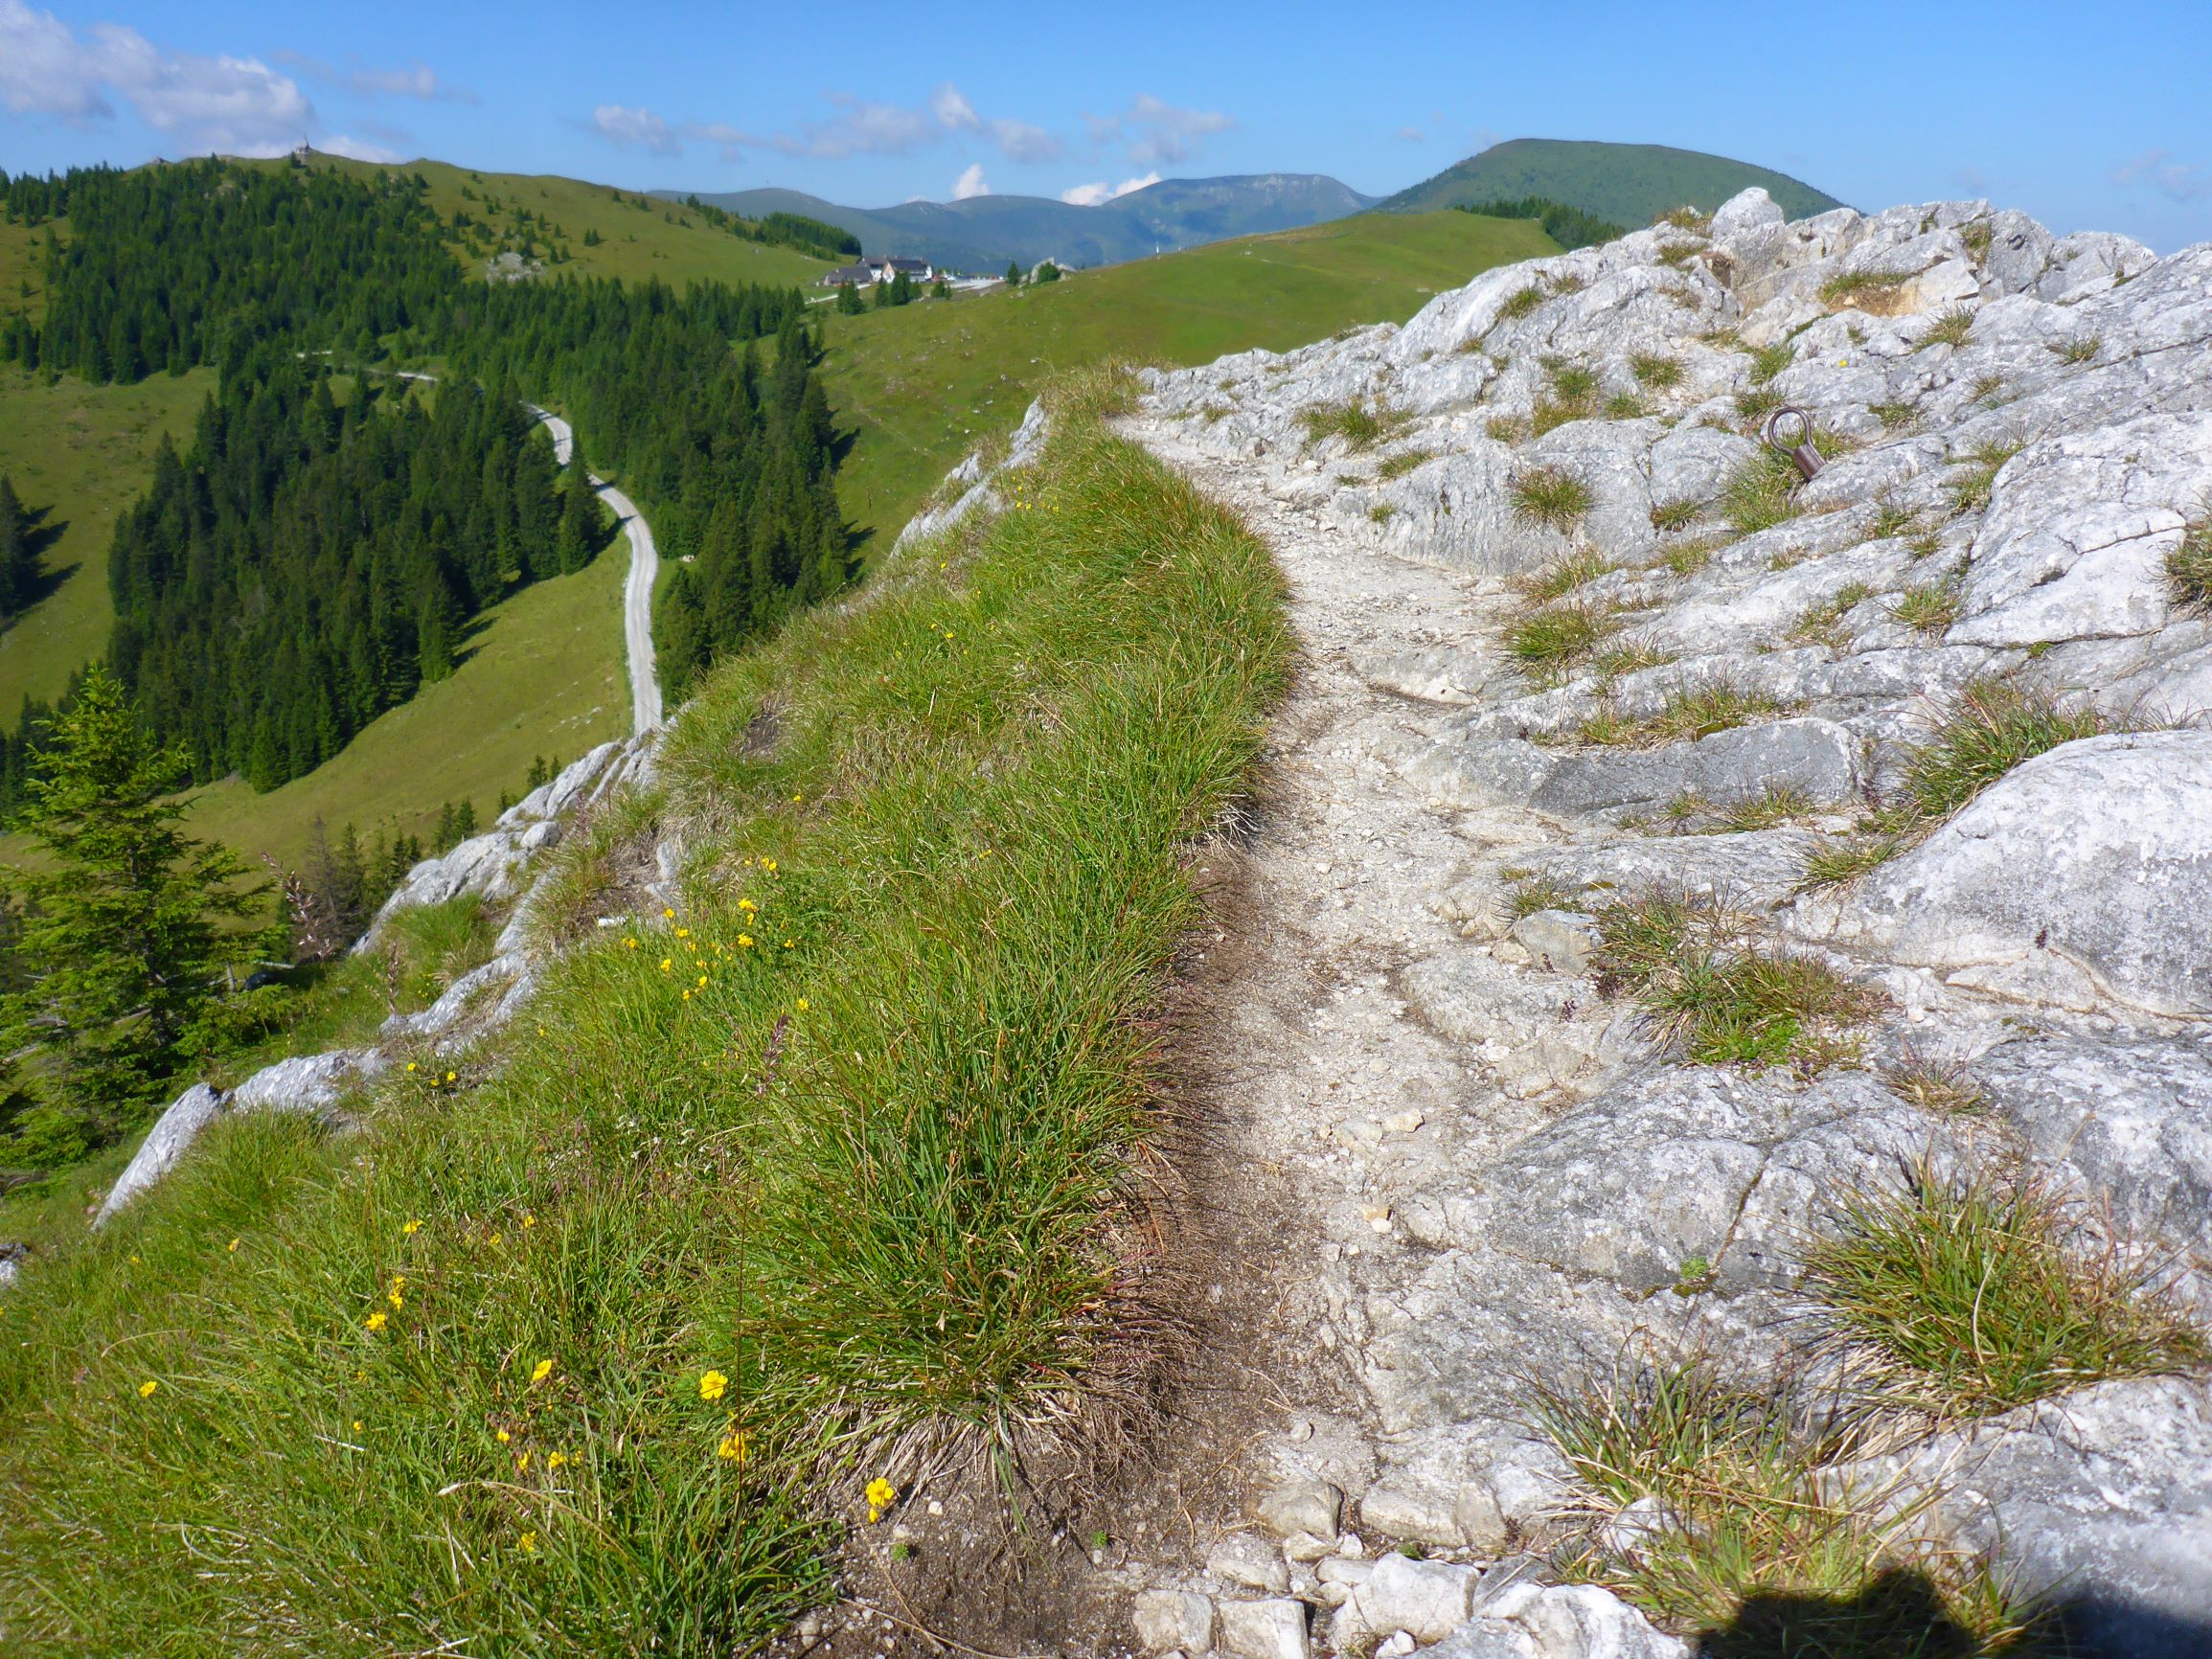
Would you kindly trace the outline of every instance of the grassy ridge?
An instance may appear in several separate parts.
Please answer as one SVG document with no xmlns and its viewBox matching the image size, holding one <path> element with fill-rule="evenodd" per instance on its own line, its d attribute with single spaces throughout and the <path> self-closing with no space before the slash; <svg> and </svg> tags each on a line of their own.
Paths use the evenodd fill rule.
<svg viewBox="0 0 2212 1659">
<path fill-rule="evenodd" d="M 484 173 L 440 162 L 418 160 L 386 167 L 318 154 L 311 165 L 367 178 L 380 171 L 420 173 L 428 185 L 430 205 L 448 222 L 457 210 L 496 227 L 507 220 L 486 214 L 484 198 L 489 194 L 550 219 L 563 231 L 571 261 L 547 268 L 549 275 L 576 274 L 641 282 L 653 277 L 679 288 L 706 280 L 777 286 L 809 285 L 833 263 L 788 248 L 749 242 L 714 228 L 672 202 L 652 200 L 649 209 L 636 206 L 639 193 L 559 176 Z M 582 238 L 593 229 L 604 239 L 597 247 L 585 247 Z M 471 201 L 461 193 L 471 189 L 479 199 Z M 482 261 L 471 261 L 472 269 L 479 275 Z"/>
<path fill-rule="evenodd" d="M 690 907 L 603 932 L 558 965 L 496 1075 L 403 1075 L 371 1105 L 366 1133 L 332 1146 L 292 1120 L 233 1121 L 101 1239 L 28 1274 L 0 1314 L 0 1635 L 113 1651 L 159 1629 L 165 1652 L 373 1654 L 463 1641 L 498 1653 L 719 1652 L 758 1638 L 820 1590 L 825 1545 L 875 1478 L 913 1501 L 898 1445 L 1030 1443 L 1113 1421 L 1148 1374 L 1117 1316 L 1145 1291 L 1128 1230 L 1143 1208 L 1130 1172 L 1152 1124 L 1153 1008 L 1180 935 L 1199 915 L 1184 853 L 1243 787 L 1290 650 L 1278 578 L 1261 543 L 1142 453 L 1106 436 L 1073 392 L 1051 447 L 1001 521 L 903 557 L 864 602 L 797 618 L 773 643 L 719 670 L 671 743 L 662 815 L 692 827 Z M 624 899 L 592 896 L 587 836 L 562 888 L 577 917 Z"/>
<path fill-rule="evenodd" d="M 1688 204 L 1709 213 L 1739 191 L 1754 186 L 1765 187 L 1791 219 L 1809 216 L 1841 205 L 1836 199 L 1791 176 L 1733 159 L 1663 146 L 1516 138 L 1497 144 L 1387 199 L 1383 211 L 1425 213 L 1459 205 L 1540 195 L 1632 228 L 1648 224 L 1658 215 Z"/>
<path fill-rule="evenodd" d="M 864 530 L 870 554 L 884 548 L 951 466 L 986 433 L 1011 426 L 1042 383 L 1056 371 L 1114 358 L 1190 365 L 1253 347 L 1287 351 L 1350 325 L 1404 320 L 1437 292 L 1461 285 L 1493 265 L 1557 253 L 1558 248 L 1534 221 L 1494 220 L 1459 213 L 1425 216 L 1372 215 L 1116 265 L 1015 294 L 995 293 L 831 319 L 824 380 L 833 407 L 855 435 L 837 480 L 843 510 Z"/>
</svg>

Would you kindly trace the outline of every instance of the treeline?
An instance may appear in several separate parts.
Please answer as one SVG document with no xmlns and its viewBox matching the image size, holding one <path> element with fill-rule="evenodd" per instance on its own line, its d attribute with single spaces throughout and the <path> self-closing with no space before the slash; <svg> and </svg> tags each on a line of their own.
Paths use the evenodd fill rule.
<svg viewBox="0 0 2212 1659">
<path fill-rule="evenodd" d="M 133 381 L 154 372 L 227 361 L 259 343 L 281 340 L 375 356 L 377 340 L 449 306 L 463 288 L 463 275 L 445 246 L 422 181 L 387 175 L 362 182 L 331 170 L 257 170 L 213 160 L 121 171 L 103 168 L 74 170 L 55 180 L 10 180 L 9 198 L 45 219 L 66 213 L 73 233 L 65 247 L 48 231 L 46 313 L 41 327 L 19 311 L 0 326 L 0 357 L 70 371 L 95 381 Z"/>
<path fill-rule="evenodd" d="M 325 761 L 374 717 L 453 671 L 470 618 L 519 583 L 583 567 L 608 534 L 604 510 L 578 468 L 560 490 L 552 447 L 509 386 L 492 395 L 463 382 L 440 387 L 426 409 L 406 381 L 391 394 L 359 377 L 340 403 L 326 372 L 267 349 L 235 369 L 202 409 L 190 449 L 182 457 L 164 440 L 148 493 L 119 521 L 108 566 L 116 614 L 108 660 L 155 735 L 185 746 L 195 783 L 239 772 L 254 788 L 267 791 Z"/>
<path fill-rule="evenodd" d="M 1479 204 L 1457 204 L 1460 211 L 1483 216 L 1538 220 L 1548 236 L 1564 250 L 1602 244 L 1627 235 L 1626 228 L 1572 206 L 1542 196 L 1531 196 L 1511 199 L 1501 198 Z"/>
<path fill-rule="evenodd" d="M 728 230 L 740 239 L 767 245 L 781 245 L 827 259 L 858 258 L 863 250 L 860 239 L 828 222 L 797 214 L 778 210 L 755 220 L 703 201 L 695 193 L 683 198 L 683 207 L 700 216 L 707 223 Z"/>
<path fill-rule="evenodd" d="M 651 505 L 655 540 L 677 571 L 656 605 L 656 661 L 669 700 L 679 700 L 705 666 L 758 635 L 793 608 L 833 593 L 846 580 L 846 532 L 833 489 L 834 431 L 827 398 L 815 370 L 819 350 L 805 323 L 806 299 L 797 291 L 698 284 L 681 295 L 656 283 L 634 286 L 596 280 L 491 289 L 471 300 L 471 325 L 447 349 L 456 370 L 489 380 L 512 376 L 559 401 L 591 441 L 591 460 L 604 470 L 616 471 Z M 770 333 L 775 343 L 766 367 L 753 347 L 733 354 L 727 342 Z"/>
</svg>

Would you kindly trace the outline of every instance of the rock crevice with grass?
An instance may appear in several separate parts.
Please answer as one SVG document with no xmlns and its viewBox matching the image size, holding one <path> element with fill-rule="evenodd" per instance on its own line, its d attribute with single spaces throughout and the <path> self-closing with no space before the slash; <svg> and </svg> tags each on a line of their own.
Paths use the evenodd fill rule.
<svg viewBox="0 0 2212 1659">
<path fill-rule="evenodd" d="M 1249 1271 L 1286 1312 L 1260 1336 L 1272 1393 L 1207 1525 L 1260 1537 L 1259 1566 L 1157 1551 L 1125 1570 L 1148 1648 L 1540 1656 L 1772 1652 L 2183 1655 L 2212 1643 L 2212 666 L 2203 553 L 2212 512 L 2212 244 L 2160 258 L 2118 236 L 2064 236 L 1978 201 L 1789 221 L 1757 191 L 1598 247 L 1486 273 L 1399 327 L 1159 374 L 1125 428 L 1266 532 L 1288 576 L 1308 666 L 1279 727 L 1277 807 L 1250 852 L 1261 945 L 1228 1013 L 1244 1142 L 1300 1220 L 1253 1249 Z M 1825 463 L 1809 482 L 1762 434 L 1787 405 Z"/>
</svg>

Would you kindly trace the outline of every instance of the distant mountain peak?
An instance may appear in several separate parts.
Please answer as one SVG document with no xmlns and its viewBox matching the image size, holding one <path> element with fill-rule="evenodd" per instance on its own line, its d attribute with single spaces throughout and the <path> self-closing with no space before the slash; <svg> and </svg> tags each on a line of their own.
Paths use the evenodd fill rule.
<svg viewBox="0 0 2212 1659">
<path fill-rule="evenodd" d="M 1805 217 L 1844 204 L 1803 181 L 1777 171 L 1722 156 L 1655 145 L 1621 144 L 1602 141 L 1519 138 L 1498 143 L 1382 201 L 1383 211 L 1426 212 L 1496 200 L 1542 196 L 1632 228 L 1650 223 L 1657 215 L 1687 204 L 1708 211 L 1746 187 L 1764 187 L 1791 218 Z"/>
</svg>

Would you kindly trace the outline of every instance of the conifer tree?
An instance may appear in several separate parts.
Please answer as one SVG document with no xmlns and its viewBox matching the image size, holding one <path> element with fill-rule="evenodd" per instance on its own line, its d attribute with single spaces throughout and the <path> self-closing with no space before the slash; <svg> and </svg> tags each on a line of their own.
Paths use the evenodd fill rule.
<svg viewBox="0 0 2212 1659">
<path fill-rule="evenodd" d="M 262 942 L 255 933 L 219 933 L 217 920 L 249 915 L 263 890 L 238 887 L 244 866 L 226 849 L 190 837 L 179 826 L 189 805 L 172 796 L 190 769 L 181 748 L 158 746 L 137 723 L 120 682 L 97 665 L 86 675 L 72 705 L 53 719 L 48 746 L 31 766 L 19 823 L 41 852 L 38 865 L 11 875 L 24 906 L 18 953 L 28 969 L 27 983 L 0 1002 L 9 1050 L 41 1056 L 44 1102 L 19 1122 L 15 1136 L 41 1158 L 68 1157 L 123 1132 L 182 1060 L 192 1021 L 219 991 L 221 969 L 250 956 Z"/>
<path fill-rule="evenodd" d="M 864 308 L 856 285 L 849 281 L 838 285 L 835 308 L 841 314 L 860 314 Z"/>
<path fill-rule="evenodd" d="M 12 616 L 24 608 L 34 593 L 39 562 L 32 547 L 28 518 L 8 478 L 0 476 L 0 616 Z"/>
<path fill-rule="evenodd" d="M 1017 261 L 1010 259 L 1005 277 L 1005 283 L 1011 288 L 1019 286 L 1023 278 Z"/>
</svg>

